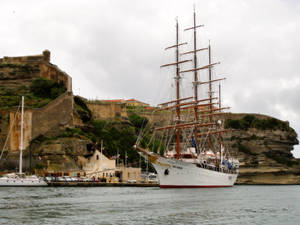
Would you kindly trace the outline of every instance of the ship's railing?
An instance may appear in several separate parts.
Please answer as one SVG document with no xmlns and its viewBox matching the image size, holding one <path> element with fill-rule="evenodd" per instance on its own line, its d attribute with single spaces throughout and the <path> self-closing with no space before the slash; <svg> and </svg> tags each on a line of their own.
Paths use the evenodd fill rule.
<svg viewBox="0 0 300 225">
<path fill-rule="evenodd" d="M 236 168 L 230 169 L 226 168 L 218 167 L 203 163 L 196 163 L 196 166 L 200 168 L 208 169 L 213 171 L 225 173 L 232 174 L 237 174 L 237 170 Z"/>
</svg>

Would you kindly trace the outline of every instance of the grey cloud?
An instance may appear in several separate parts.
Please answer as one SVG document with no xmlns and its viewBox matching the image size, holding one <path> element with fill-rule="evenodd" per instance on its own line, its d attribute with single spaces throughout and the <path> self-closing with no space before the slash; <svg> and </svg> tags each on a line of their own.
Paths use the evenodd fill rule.
<svg viewBox="0 0 300 225">
<path fill-rule="evenodd" d="M 115 0 L 87 1 L 74 0 L 70 1 L 47 0 L 41 1 L 1 1 L 0 16 L 1 21 L 5 21 L 5 26 L 0 27 L 0 44 L 1 56 L 27 55 L 39 53 L 48 48 L 52 53 L 52 62 L 71 75 L 73 79 L 74 92 L 88 98 L 134 98 L 154 104 L 158 102 L 156 96 L 166 91 L 159 88 L 159 83 L 169 86 L 164 75 L 166 71 L 158 69 L 161 64 L 173 61 L 172 57 L 167 60 L 163 48 L 174 43 L 175 17 L 179 15 L 180 29 L 190 26 L 192 22 L 192 4 L 196 3 L 198 22 L 206 26 L 199 31 L 201 46 L 206 47 L 209 38 L 212 44 L 214 60 L 223 62 L 216 69 L 216 73 L 228 78 L 223 89 L 224 102 L 231 106 L 234 112 L 258 112 L 272 115 L 284 120 L 290 120 L 295 129 L 300 133 L 299 85 L 300 65 L 300 44 L 298 40 L 300 35 L 300 1 L 290 0 L 258 0 L 248 1 L 244 0 L 222 1 L 215 0 L 207 1 L 175 1 L 171 0 L 159 1 L 138 0 L 120 1 Z M 190 38 L 191 34 L 185 33 L 181 37 Z M 202 57 L 203 65 L 206 59 Z"/>
</svg>

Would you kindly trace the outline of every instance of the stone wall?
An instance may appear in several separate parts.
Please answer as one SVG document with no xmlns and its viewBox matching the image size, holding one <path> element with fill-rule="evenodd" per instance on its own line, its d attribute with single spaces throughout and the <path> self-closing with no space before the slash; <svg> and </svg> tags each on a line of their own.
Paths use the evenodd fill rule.
<svg viewBox="0 0 300 225">
<path fill-rule="evenodd" d="M 104 120 L 107 119 L 123 118 L 127 118 L 126 105 L 125 103 L 104 103 L 106 104 L 88 102 L 86 104 L 91 111 L 93 115 L 94 119 Z"/>
<path fill-rule="evenodd" d="M 13 151 L 19 151 L 20 142 L 21 134 L 21 116 L 20 109 L 19 113 L 16 114 L 13 112 L 10 113 L 10 128 L 11 132 L 10 137 L 10 150 Z M 24 116 L 23 143 L 23 149 L 24 149 L 29 146 L 30 142 L 32 138 L 32 111 L 28 111 L 24 112 Z"/>
<path fill-rule="evenodd" d="M 50 62 L 50 58 L 51 52 L 46 50 L 40 55 L 27 56 L 11 57 L 4 57 L 0 59 L 1 66 L 0 67 L 0 80 L 4 80 L 4 82 L 1 82 L 4 87 L 16 86 L 25 85 L 29 85 L 33 79 L 39 77 L 43 77 L 51 80 L 55 82 L 62 82 L 68 91 L 71 92 L 72 90 L 72 78 L 66 73 Z"/>
<path fill-rule="evenodd" d="M 34 109 L 26 109 L 24 112 L 24 140 L 23 144 L 24 148 L 29 147 L 30 141 L 40 135 L 51 136 L 56 136 L 67 127 L 73 126 L 73 95 L 67 92 L 54 100 L 47 105 L 42 108 Z M 15 151 L 19 149 L 20 137 L 20 126 L 21 116 L 19 112 L 15 119 L 15 112 L 10 112 L 10 125 L 11 129 L 10 140 L 10 150 Z M 25 104 L 26 106 L 26 99 Z"/>
</svg>

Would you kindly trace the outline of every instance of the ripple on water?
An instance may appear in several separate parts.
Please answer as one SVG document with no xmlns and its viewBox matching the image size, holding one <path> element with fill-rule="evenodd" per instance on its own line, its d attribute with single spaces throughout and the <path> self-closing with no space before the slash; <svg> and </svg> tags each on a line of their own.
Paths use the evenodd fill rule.
<svg viewBox="0 0 300 225">
<path fill-rule="evenodd" d="M 233 188 L 219 189 L 174 189 L 114 187 L 72 188 L 0 188 L 0 224 L 156 224 L 261 224 L 297 224 L 300 219 L 298 213 L 300 209 L 300 186 L 237 186 Z"/>
</svg>

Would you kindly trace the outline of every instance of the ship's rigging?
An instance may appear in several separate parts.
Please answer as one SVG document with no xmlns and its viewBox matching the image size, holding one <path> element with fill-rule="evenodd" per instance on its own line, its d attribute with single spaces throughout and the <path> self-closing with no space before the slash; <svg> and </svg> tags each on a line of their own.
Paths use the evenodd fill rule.
<svg viewBox="0 0 300 225">
<path fill-rule="evenodd" d="M 231 130 L 224 129 L 224 125 L 222 115 L 228 107 L 221 106 L 221 89 L 220 82 L 226 78 L 213 78 L 213 68 L 221 62 L 212 62 L 211 46 L 210 41 L 207 47 L 197 48 L 197 29 L 201 28 L 205 25 L 198 25 L 196 21 L 196 14 L 194 10 L 192 27 L 186 28 L 185 32 L 193 31 L 193 49 L 185 52 L 181 52 L 181 48 L 189 43 L 179 41 L 179 25 L 176 18 L 176 34 L 175 43 L 169 47 L 165 48 L 166 52 L 175 48 L 175 62 L 169 62 L 160 68 L 171 67 L 175 68 L 174 84 L 175 90 L 175 99 L 159 104 L 159 108 L 153 112 L 154 118 L 154 126 L 149 126 L 148 132 L 152 133 L 151 138 L 145 134 L 146 139 L 138 138 L 136 145 L 136 149 L 145 155 L 149 156 L 151 161 L 158 173 L 161 180 L 161 186 L 167 187 L 170 186 L 196 187 L 201 186 L 232 186 L 237 176 L 238 161 L 232 159 L 223 143 L 223 135 Z M 182 88 L 181 83 L 183 79 L 192 75 L 193 92 L 192 96 L 185 96 L 182 92 Z M 202 61 L 198 60 L 198 53 L 207 53 L 207 61 Z M 190 181 L 186 176 L 182 176 L 190 170 L 193 175 Z M 182 66 L 191 62 L 193 63 L 193 67 L 182 69 Z M 212 86 L 218 83 L 218 97 Z M 199 91 L 208 90 L 205 97 L 199 95 Z M 200 71 L 207 71 L 208 75 L 206 79 Z M 179 168 L 183 169 L 178 174 L 175 170 Z M 208 170 L 213 171 L 218 173 L 204 172 Z M 192 58 L 181 59 L 181 57 L 190 57 Z M 235 174 L 233 177 L 229 174 Z M 194 165 L 201 170 L 195 168 Z"/>
</svg>

